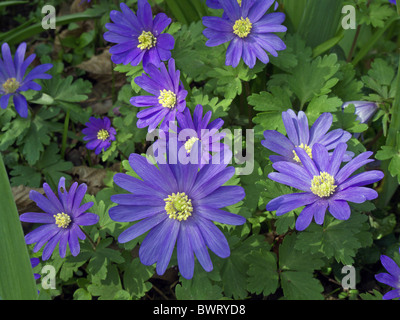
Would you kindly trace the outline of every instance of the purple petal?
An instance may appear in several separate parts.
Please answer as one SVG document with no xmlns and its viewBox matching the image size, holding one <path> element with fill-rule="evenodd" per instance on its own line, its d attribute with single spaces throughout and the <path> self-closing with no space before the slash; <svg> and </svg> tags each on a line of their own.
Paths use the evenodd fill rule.
<svg viewBox="0 0 400 320">
<path fill-rule="evenodd" d="M 130 227 L 125 230 L 119 235 L 118 240 L 121 243 L 125 243 L 130 241 L 141 235 L 151 229 L 165 220 L 168 216 L 167 214 L 156 214 L 158 215 L 151 216 L 143 220 L 142 220 Z"/>
<path fill-rule="evenodd" d="M 309 192 L 305 193 L 296 193 L 283 195 L 273 199 L 267 204 L 266 209 L 268 211 L 276 211 L 276 215 L 279 216 L 296 209 L 302 206 L 311 204 L 319 199 L 313 194 Z"/>
<path fill-rule="evenodd" d="M 197 206 L 195 212 L 200 216 L 206 219 L 214 221 L 225 224 L 234 225 L 242 225 L 246 222 L 245 218 L 239 215 L 235 214 L 219 209 L 204 205 L 200 206 Z"/>
<path fill-rule="evenodd" d="M 350 219 L 351 211 L 350 207 L 346 201 L 342 200 L 334 200 L 330 199 L 329 202 L 329 211 L 336 219 L 341 220 L 346 220 Z"/>
</svg>

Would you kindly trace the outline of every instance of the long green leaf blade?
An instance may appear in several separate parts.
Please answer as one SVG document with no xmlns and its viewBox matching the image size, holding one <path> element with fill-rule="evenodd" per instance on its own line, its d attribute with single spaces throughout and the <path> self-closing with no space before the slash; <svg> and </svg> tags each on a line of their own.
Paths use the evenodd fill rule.
<svg viewBox="0 0 400 320">
<path fill-rule="evenodd" d="M 24 238 L 22 227 L 14 200 L 6 171 L 4 165 L 1 154 L 0 155 L 0 193 L 1 195 L 0 218 L 0 297 L 4 300 L 32 300 L 37 298 L 37 293 L 32 269 L 26 244 Z"/>
</svg>

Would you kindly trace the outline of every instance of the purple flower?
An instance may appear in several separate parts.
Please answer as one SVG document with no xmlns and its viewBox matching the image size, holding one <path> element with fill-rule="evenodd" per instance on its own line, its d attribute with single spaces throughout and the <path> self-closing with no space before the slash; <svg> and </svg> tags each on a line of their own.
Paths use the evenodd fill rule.
<svg viewBox="0 0 400 320">
<path fill-rule="evenodd" d="M 300 159 L 295 152 L 295 148 L 299 147 L 303 149 L 312 157 L 312 149 L 314 144 L 318 143 L 324 146 L 329 150 L 334 149 L 339 143 L 346 142 L 351 138 L 351 134 L 341 129 L 338 129 L 328 132 L 332 124 L 333 118 L 332 114 L 328 113 L 322 113 L 314 123 L 310 129 L 307 117 L 303 111 L 300 111 L 297 116 L 293 110 L 289 109 L 288 111 L 282 113 L 282 117 L 288 138 L 276 131 L 272 130 L 268 130 L 264 131 L 264 136 L 266 140 L 261 141 L 262 145 L 266 148 L 280 155 L 270 155 L 270 160 L 274 163 L 280 161 L 286 161 L 300 163 Z M 354 154 L 349 151 L 345 153 L 344 161 L 346 162 L 350 160 Z"/>
<path fill-rule="evenodd" d="M 31 258 L 30 260 L 32 268 L 34 268 L 40 263 L 40 259 L 38 258 Z M 40 278 L 41 276 L 40 274 L 34 273 L 34 279 L 36 280 Z"/>
<path fill-rule="evenodd" d="M 110 208 L 109 213 L 111 219 L 121 222 L 137 222 L 120 234 L 118 241 L 123 244 L 149 231 L 140 246 L 139 257 L 143 264 L 150 265 L 157 263 L 156 270 L 159 275 L 163 275 L 167 268 L 176 242 L 178 266 L 182 276 L 188 279 L 192 278 L 194 269 L 195 254 L 201 266 L 208 272 L 212 270 L 213 266 L 207 248 L 223 259 L 230 255 L 230 249 L 226 238 L 213 221 L 224 224 L 241 225 L 245 223 L 245 218 L 220 209 L 234 204 L 243 199 L 245 195 L 243 188 L 239 186 L 221 186 L 235 174 L 235 167 L 226 167 L 233 153 L 228 152 L 223 154 L 229 158 L 219 164 L 208 164 L 199 170 L 198 165 L 188 164 L 164 164 L 158 163 L 157 167 L 149 163 L 146 158 L 137 154 L 131 154 L 129 161 L 132 168 L 141 179 L 137 179 L 127 174 L 117 173 L 114 177 L 114 182 L 130 193 L 114 195 L 110 199 L 119 205 Z"/>
<path fill-rule="evenodd" d="M 219 118 L 209 122 L 213 113 L 210 111 L 206 112 L 203 118 L 203 107 L 199 103 L 196 107 L 192 117 L 190 110 L 187 108 L 181 113 L 177 113 L 178 127 L 174 128 L 172 132 L 164 132 L 165 136 L 161 135 L 159 139 L 153 144 L 155 151 L 161 151 L 161 154 L 172 152 L 178 155 L 178 162 L 180 159 L 182 149 L 184 158 L 190 158 L 195 149 L 198 149 L 196 163 L 202 168 L 206 163 L 210 163 L 212 156 L 209 152 L 222 152 L 227 146 L 219 141 L 224 138 L 225 134 L 219 131 L 225 121 Z M 177 149 L 175 149 L 169 144 L 175 145 Z M 182 161 L 186 163 L 188 161 Z"/>
<path fill-rule="evenodd" d="M 384 300 L 389 300 L 397 298 L 400 298 L 400 267 L 396 263 L 396 262 L 389 257 L 385 255 L 381 255 L 380 259 L 383 266 L 390 273 L 380 273 L 375 276 L 376 280 L 389 286 L 395 289 L 386 293 L 383 297 Z"/>
<path fill-rule="evenodd" d="M 220 5 L 220 0 L 206 0 L 206 4 L 209 8 L 214 9 L 221 9 L 223 8 L 221 4 Z M 274 9 L 275 12 L 277 8 L 278 8 L 279 4 L 276 0 L 275 2 Z M 242 0 L 237 0 L 238 3 L 241 7 Z M 388 1 L 392 1 L 394 0 L 390 0 Z"/>
<path fill-rule="evenodd" d="M 285 32 L 287 28 L 281 25 L 285 18 L 285 14 L 280 12 L 266 14 L 267 11 L 274 2 L 274 0 L 242 0 L 241 5 L 235 0 L 220 0 L 219 3 L 224 10 L 224 14 L 222 18 L 218 17 L 203 17 L 203 24 L 207 27 L 202 33 L 209 39 L 205 44 L 211 47 L 220 45 L 230 41 L 226 55 L 226 65 L 231 65 L 236 68 L 241 58 L 250 68 L 254 67 L 257 58 L 265 64 L 269 62 L 269 58 L 266 52 L 267 51 L 274 56 L 278 56 L 277 51 L 286 49 L 284 42 L 276 35 L 272 32 Z"/>
<path fill-rule="evenodd" d="M 389 0 L 389 2 L 396 5 L 396 0 Z"/>
<path fill-rule="evenodd" d="M 140 128 L 148 127 L 149 132 L 153 131 L 161 122 L 160 129 L 167 131 L 169 122 L 175 120 L 177 113 L 183 112 L 186 107 L 186 100 L 187 92 L 184 88 L 180 80 L 180 71 L 175 69 L 175 60 L 171 58 L 168 62 L 168 71 L 162 62 L 159 69 L 154 65 L 148 64 L 148 75 L 144 74 L 134 79 L 135 83 L 140 87 L 152 95 L 131 97 L 130 103 L 137 107 L 150 107 L 137 112 L 137 127 Z"/>
<path fill-rule="evenodd" d="M 10 96 L 13 97 L 13 102 L 17 112 L 21 117 L 26 118 L 28 115 L 28 107 L 26 98 L 20 93 L 29 89 L 38 91 L 41 90 L 41 86 L 33 81 L 36 79 L 49 79 L 53 76 L 45 73 L 52 68 L 52 64 L 44 64 L 37 66 L 27 73 L 28 66 L 32 63 L 36 56 L 35 54 L 30 55 L 25 61 L 26 43 L 22 43 L 18 46 L 13 60 L 9 46 L 7 43 L 3 43 L 2 48 L 2 59 L 0 59 L 0 105 L 3 110 L 8 106 Z"/>
<path fill-rule="evenodd" d="M 145 69 L 149 63 L 153 64 L 158 67 L 161 61 L 165 61 L 171 58 L 171 51 L 174 46 L 174 39 L 171 35 L 166 33 L 162 34 L 165 28 L 173 21 L 163 13 L 156 14 L 154 21 L 150 4 L 145 0 L 138 0 L 138 6 L 137 15 L 124 3 L 119 4 L 122 12 L 114 10 L 110 11 L 110 18 L 115 23 L 108 23 L 105 25 L 108 30 L 104 35 L 105 40 L 117 44 L 108 50 L 112 55 L 111 60 L 117 64 L 130 64 L 135 66 L 142 62 Z"/>
<path fill-rule="evenodd" d="M 102 119 L 98 119 L 90 116 L 89 122 L 84 125 L 88 126 L 82 130 L 82 133 L 86 135 L 82 140 L 88 141 L 87 146 L 86 144 L 87 149 L 91 150 L 95 150 L 95 154 L 99 155 L 102 151 L 106 151 L 110 146 L 112 141 L 116 140 L 115 136 L 117 131 L 111 126 L 111 121 L 107 116 Z"/>
<path fill-rule="evenodd" d="M 276 211 L 277 217 L 300 207 L 305 206 L 297 219 L 295 227 L 301 231 L 308 227 L 314 217 L 316 224 L 323 225 L 325 213 L 327 209 L 336 219 L 343 220 L 349 219 L 351 212 L 350 205 L 346 202 L 360 203 L 377 198 L 378 194 L 374 189 L 364 187 L 382 179 L 384 175 L 381 171 L 373 170 L 351 176 L 357 169 L 374 160 L 368 159 L 373 152 L 363 152 L 340 169 L 347 147 L 346 143 L 339 143 L 330 158 L 327 148 L 317 142 L 312 149 L 312 160 L 304 148 L 296 147 L 295 150 L 303 166 L 288 162 L 280 161 L 273 164 L 273 168 L 279 172 L 271 172 L 268 177 L 272 180 L 303 191 L 302 193 L 285 194 L 270 201 L 266 207 L 266 211 Z"/>
<path fill-rule="evenodd" d="M 355 113 L 357 117 L 357 120 L 361 123 L 368 123 L 370 119 L 371 119 L 378 109 L 379 108 L 377 104 L 372 102 L 362 101 L 348 101 L 350 102 L 345 102 L 342 106 L 342 110 L 343 110 L 351 104 L 355 105 Z"/>
<path fill-rule="evenodd" d="M 81 205 L 87 189 L 86 183 L 78 186 L 77 182 L 73 183 L 68 192 L 65 187 L 65 178 L 63 177 L 59 180 L 58 191 L 58 199 L 47 183 L 42 184 L 47 197 L 34 190 L 30 190 L 30 197 L 43 212 L 28 212 L 21 215 L 20 220 L 24 222 L 37 223 L 44 223 L 25 236 L 25 240 L 27 244 L 31 244 L 36 243 L 32 252 L 37 252 L 47 242 L 43 250 L 42 257 L 43 261 L 48 260 L 51 256 L 57 244 L 59 244 L 59 253 L 62 258 L 65 258 L 67 246 L 68 243 L 72 255 L 75 256 L 79 254 L 80 250 L 79 239 L 83 240 L 87 238 L 79 226 L 95 225 L 99 219 L 97 214 L 85 212 L 94 205 L 92 201 Z"/>
</svg>

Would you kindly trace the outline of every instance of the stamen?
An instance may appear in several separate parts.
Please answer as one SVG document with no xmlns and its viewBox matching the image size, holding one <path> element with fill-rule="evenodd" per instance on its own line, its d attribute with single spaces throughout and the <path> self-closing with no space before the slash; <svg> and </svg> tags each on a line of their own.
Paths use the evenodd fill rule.
<svg viewBox="0 0 400 320">
<path fill-rule="evenodd" d="M 164 107 L 172 109 L 176 104 L 176 94 L 169 90 L 163 89 L 164 90 L 160 90 L 160 94 L 158 98 L 159 103 Z"/>
<path fill-rule="evenodd" d="M 178 192 L 168 196 L 168 198 L 164 199 L 165 203 L 165 209 L 170 219 L 175 219 L 179 221 L 185 220 L 192 215 L 193 209 L 191 201 L 188 197 L 184 192 L 180 193 Z"/>
<path fill-rule="evenodd" d="M 252 24 L 249 19 L 249 18 L 244 19 L 242 16 L 241 19 L 237 20 L 236 21 L 233 27 L 233 33 L 237 35 L 241 38 L 243 38 L 247 37 L 250 32 L 252 28 Z"/>
<path fill-rule="evenodd" d="M 143 50 L 149 49 L 155 46 L 157 41 L 157 40 L 154 36 L 150 31 L 143 31 L 141 35 L 138 38 L 139 44 L 137 47 Z"/>
<path fill-rule="evenodd" d="M 333 183 L 335 183 L 334 177 L 326 172 L 320 172 L 320 176 L 314 176 L 312 181 L 311 184 L 311 191 L 316 195 L 317 195 L 322 198 L 323 197 L 327 197 L 333 194 L 337 186 Z"/>
<path fill-rule="evenodd" d="M 240 7 L 242 4 L 242 0 L 237 0 L 237 1 Z"/>
<path fill-rule="evenodd" d="M 189 139 L 188 139 L 185 144 L 184 146 L 188 154 L 189 153 L 190 153 L 193 146 L 195 142 L 199 140 L 197 137 L 193 137 Z"/>
<path fill-rule="evenodd" d="M 3 88 L 6 94 L 8 94 L 16 92 L 19 87 L 20 87 L 20 83 L 15 79 L 17 78 L 10 78 L 5 82 L 2 84 Z"/>
<path fill-rule="evenodd" d="M 59 228 L 64 228 L 64 229 L 68 227 L 71 221 L 71 219 L 69 215 L 64 213 L 58 213 L 57 215 L 53 215 L 54 219 L 55 217 L 55 222 Z"/>
<path fill-rule="evenodd" d="M 98 131 L 97 135 L 97 139 L 100 140 L 104 141 L 110 137 L 108 136 L 110 136 L 108 131 L 104 129 L 102 129 Z"/>
<path fill-rule="evenodd" d="M 309 146 L 302 143 L 297 147 L 304 149 L 307 153 L 312 160 L 312 150 Z M 294 149 L 293 151 L 294 157 L 293 159 L 297 162 L 301 162 L 301 161 L 295 151 Z"/>
</svg>

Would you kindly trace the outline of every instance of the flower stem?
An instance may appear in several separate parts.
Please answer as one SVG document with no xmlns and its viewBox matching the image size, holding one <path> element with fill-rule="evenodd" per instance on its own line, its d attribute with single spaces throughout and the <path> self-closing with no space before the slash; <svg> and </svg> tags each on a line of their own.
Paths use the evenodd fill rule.
<svg viewBox="0 0 400 320">
<path fill-rule="evenodd" d="M 94 251 L 96 251 L 96 245 L 92 238 L 89 235 L 81 226 L 80 228 L 85 235 L 86 237 L 89 241 Z"/>
<path fill-rule="evenodd" d="M 62 139 L 61 157 L 64 158 L 65 154 L 66 146 L 68 131 L 69 124 L 70 112 L 71 111 L 67 110 L 66 115 L 64 122 L 64 127 Z"/>
</svg>

